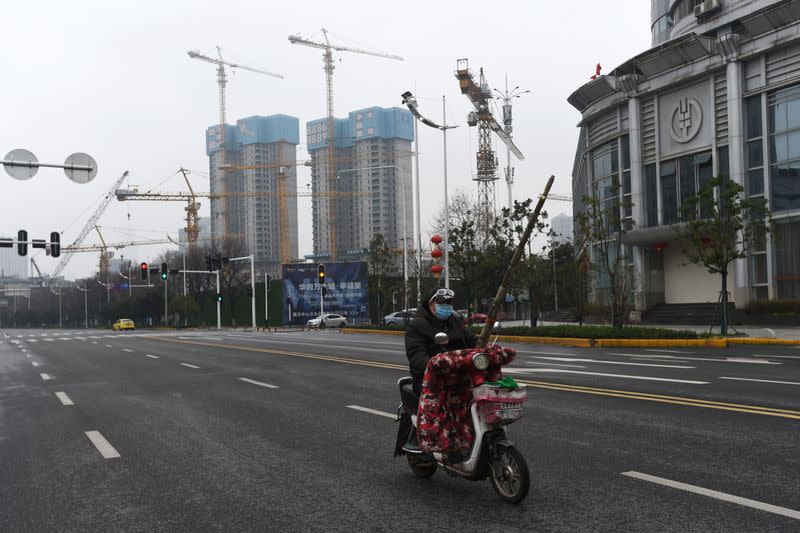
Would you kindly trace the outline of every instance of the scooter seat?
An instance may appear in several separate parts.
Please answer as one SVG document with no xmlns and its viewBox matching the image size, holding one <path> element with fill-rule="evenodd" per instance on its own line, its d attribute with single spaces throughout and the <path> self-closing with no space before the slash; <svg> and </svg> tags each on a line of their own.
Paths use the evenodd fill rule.
<svg viewBox="0 0 800 533">
<path fill-rule="evenodd" d="M 400 390 L 401 400 L 403 404 L 407 409 L 416 410 L 418 407 L 419 400 L 418 396 L 414 392 L 412 383 L 410 380 L 409 382 L 400 383 Z"/>
</svg>

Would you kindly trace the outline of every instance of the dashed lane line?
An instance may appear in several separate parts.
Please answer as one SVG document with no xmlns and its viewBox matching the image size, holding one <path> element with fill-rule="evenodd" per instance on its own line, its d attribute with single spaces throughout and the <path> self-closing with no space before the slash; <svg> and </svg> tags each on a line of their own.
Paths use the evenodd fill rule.
<svg viewBox="0 0 800 533">
<path fill-rule="evenodd" d="M 31 362 L 32 366 L 37 367 L 41 366 L 40 365 L 38 362 L 34 361 Z"/>
<path fill-rule="evenodd" d="M 769 383 L 777 384 L 796 385 L 800 385 L 800 382 L 779 381 L 775 380 L 753 379 L 749 378 L 727 377 L 720 377 L 719 379 L 729 380 L 744 381 L 754 382 Z"/>
<path fill-rule="evenodd" d="M 54 379 L 47 373 L 41 373 L 40 375 L 42 379 L 42 380 L 46 381 Z"/>
<path fill-rule="evenodd" d="M 642 392 L 588 387 L 554 382 L 520 379 L 516 381 L 531 387 L 558 391 L 615 397 L 654 402 L 730 411 L 800 420 L 800 411 L 773 408 L 755 405 L 735 404 L 695 398 L 653 394 Z M 287 357 L 294 357 L 326 361 L 362 366 L 375 367 L 408 372 L 408 366 L 399 364 L 365 360 L 335 356 L 297 352 L 252 346 L 228 344 L 211 344 L 204 342 L 183 341 L 166 337 L 158 337 L 156 340 L 173 343 L 202 346 L 220 349 L 272 354 Z"/>
<path fill-rule="evenodd" d="M 254 380 L 248 378 L 240 377 L 242 378 L 237 378 L 241 381 L 252 384 L 267 388 L 275 389 L 279 388 L 278 386 Z"/>
<path fill-rule="evenodd" d="M 112 348 L 112 345 L 106 344 L 105 343 L 105 347 L 108 348 Z"/>
<path fill-rule="evenodd" d="M 389 418 L 394 420 L 398 417 L 394 414 L 369 408 L 356 405 L 348 405 L 345 407 L 355 410 L 372 414 Z"/>
<path fill-rule="evenodd" d="M 31 354 L 26 354 L 26 358 L 30 358 L 32 357 Z"/>
<path fill-rule="evenodd" d="M 86 431 L 85 433 L 90 440 L 105 459 L 112 459 L 122 457 L 119 453 L 99 431 Z"/>
<path fill-rule="evenodd" d="M 64 406 L 70 406 L 74 405 L 73 401 L 69 398 L 67 394 L 63 392 L 56 392 L 55 394 Z"/>
<path fill-rule="evenodd" d="M 672 350 L 662 349 L 647 349 L 644 351 L 655 352 L 667 353 L 682 354 L 691 354 L 695 352 L 687 351 Z"/>
<path fill-rule="evenodd" d="M 796 520 L 800 520 L 800 511 L 790 509 L 713 490 L 664 478 L 632 471 L 620 473 L 621 475 L 669 487 L 720 500 L 725 501 L 763 511 L 788 517 Z"/>
<path fill-rule="evenodd" d="M 130 353 L 134 352 L 133 351 L 133 350 L 127 348 L 123 348 L 123 351 Z"/>
<path fill-rule="evenodd" d="M 645 376 L 618 374 L 604 373 L 548 368 L 535 368 L 531 369 L 525 369 L 525 372 L 536 373 L 558 373 L 575 374 L 617 378 L 638 380 L 667 382 L 700 385 L 706 385 L 710 383 L 705 381 L 686 380 Z"/>
<path fill-rule="evenodd" d="M 576 358 L 554 357 L 538 357 L 538 359 L 543 359 L 549 361 L 577 362 L 578 363 L 582 362 L 586 363 L 607 364 L 617 365 L 636 366 L 685 369 L 691 369 L 696 367 L 691 366 L 669 365 L 662 364 L 640 363 L 616 361 L 598 360 L 586 358 Z"/>
<path fill-rule="evenodd" d="M 157 359 L 160 357 L 155 355 L 150 354 L 146 354 L 146 357 L 150 358 Z"/>
<path fill-rule="evenodd" d="M 180 363 L 180 365 L 190 368 L 194 369 L 198 369 L 201 367 L 187 363 Z"/>
<path fill-rule="evenodd" d="M 34 339 L 27 339 L 27 342 L 31 342 L 34 343 L 39 341 L 35 339 Z"/>
</svg>

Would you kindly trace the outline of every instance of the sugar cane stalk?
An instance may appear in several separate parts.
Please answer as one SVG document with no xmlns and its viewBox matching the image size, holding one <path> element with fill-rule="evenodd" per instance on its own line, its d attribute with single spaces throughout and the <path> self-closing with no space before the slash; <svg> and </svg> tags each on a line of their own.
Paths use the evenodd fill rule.
<svg viewBox="0 0 800 533">
<path fill-rule="evenodd" d="M 500 306 L 503 302 L 505 298 L 512 271 L 520 261 L 524 252 L 524 249 L 530 239 L 532 232 L 538 221 L 539 216 L 554 180 L 554 176 L 551 175 L 528 222 L 527 226 L 518 244 L 491 305 L 489 315 L 484 324 L 477 342 L 477 346 L 483 348 L 486 344 L 490 335 Z"/>
</svg>

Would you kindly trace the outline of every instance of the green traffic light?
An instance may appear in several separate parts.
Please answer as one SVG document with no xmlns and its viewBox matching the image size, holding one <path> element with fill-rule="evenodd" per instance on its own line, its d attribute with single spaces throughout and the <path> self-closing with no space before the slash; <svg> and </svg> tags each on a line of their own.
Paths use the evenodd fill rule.
<svg viewBox="0 0 800 533">
<path fill-rule="evenodd" d="M 162 273 L 161 275 L 161 279 L 164 280 L 168 279 L 167 278 L 167 274 L 166 273 Z"/>
</svg>

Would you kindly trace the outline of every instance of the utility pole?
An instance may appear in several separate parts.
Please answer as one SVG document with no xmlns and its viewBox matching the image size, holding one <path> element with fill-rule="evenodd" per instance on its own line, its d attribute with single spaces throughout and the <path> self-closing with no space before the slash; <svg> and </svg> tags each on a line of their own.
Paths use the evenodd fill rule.
<svg viewBox="0 0 800 533">
<path fill-rule="evenodd" d="M 495 88 L 494 92 L 499 96 L 495 97 L 503 101 L 502 111 L 503 113 L 503 122 L 504 130 L 509 140 L 512 140 L 512 135 L 513 131 L 512 124 L 512 98 L 519 98 L 522 94 L 529 93 L 530 90 L 519 91 L 519 86 L 514 87 L 510 92 L 508 88 L 508 79 L 506 74 L 505 83 L 505 91 L 501 92 Z M 513 200 L 512 187 L 514 180 L 514 169 L 511 165 L 511 149 L 509 144 L 506 144 L 507 160 L 507 165 L 505 171 L 505 177 L 507 185 L 508 199 L 508 208 L 513 210 Z"/>
<path fill-rule="evenodd" d="M 414 144 L 415 166 L 415 214 L 416 236 L 416 241 L 417 283 L 417 303 L 418 307 L 422 303 L 421 286 L 422 267 L 421 262 L 422 245 L 421 236 L 420 209 L 420 191 L 419 168 L 419 154 L 418 131 L 417 121 L 415 119 L 414 124 Z"/>
<path fill-rule="evenodd" d="M 448 127 L 446 121 L 446 100 L 444 95 L 442 96 L 443 112 L 443 125 L 442 129 L 443 137 L 443 153 L 444 195 L 444 208 L 445 214 L 444 237 L 444 267 L 445 279 L 444 277 L 445 288 L 449 288 L 450 271 L 449 270 L 449 212 L 448 189 L 447 156 L 447 145 L 446 136 Z"/>
<path fill-rule="evenodd" d="M 217 329 L 221 331 L 221 303 L 218 298 L 216 303 L 217 311 Z M 217 294 L 220 294 L 220 274 L 218 269 L 216 272 L 216 284 Z"/>
<path fill-rule="evenodd" d="M 167 327 L 168 325 L 168 274 L 164 281 L 164 326 Z"/>
<path fill-rule="evenodd" d="M 86 285 L 85 283 L 84 288 L 80 288 L 76 282 L 75 286 L 84 293 L 85 307 L 85 329 L 88 329 L 88 294 L 87 296 L 88 290 Z"/>
<path fill-rule="evenodd" d="M 266 271 L 264 274 L 265 292 L 265 328 L 269 328 L 268 318 L 269 320 L 268 309 L 269 290 L 270 276 Z"/>
</svg>

